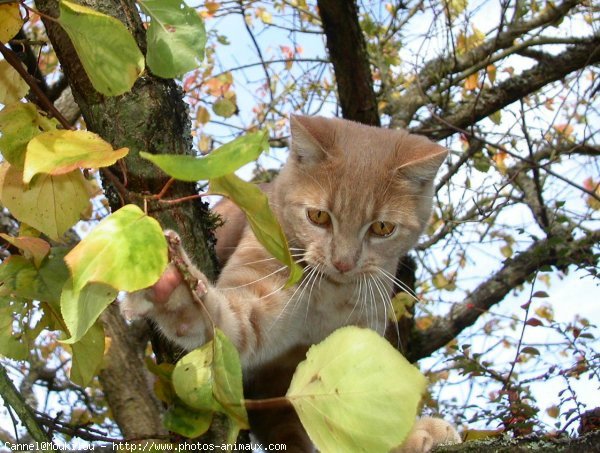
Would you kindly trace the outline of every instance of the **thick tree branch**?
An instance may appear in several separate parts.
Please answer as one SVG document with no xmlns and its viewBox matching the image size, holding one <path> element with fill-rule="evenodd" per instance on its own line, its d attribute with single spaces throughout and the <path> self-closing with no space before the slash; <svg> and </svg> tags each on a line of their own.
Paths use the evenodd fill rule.
<svg viewBox="0 0 600 453">
<path fill-rule="evenodd" d="M 585 43 L 569 47 L 563 52 L 555 56 L 551 64 L 546 62 L 540 62 L 534 67 L 489 89 L 483 89 L 478 97 L 461 104 L 455 109 L 447 113 L 441 118 L 434 116 L 422 122 L 420 126 L 412 129 L 413 132 L 425 135 L 435 140 L 440 140 L 454 134 L 457 128 L 465 128 L 488 116 L 506 106 L 532 93 L 549 84 L 562 79 L 571 73 L 600 62 L 600 35 L 588 39 Z"/>
<path fill-rule="evenodd" d="M 32 410 L 27 404 L 8 376 L 4 367 L 0 363 L 0 395 L 6 406 L 10 406 L 15 412 L 33 439 L 38 442 L 49 442 L 50 438 L 38 423 Z"/>
<path fill-rule="evenodd" d="M 135 341 L 132 337 L 132 332 L 125 323 L 117 306 L 113 304 L 104 313 L 101 318 L 107 335 L 110 339 L 110 346 L 106 355 L 105 366 L 101 371 L 99 376 L 101 384 L 116 421 L 120 428 L 125 439 L 150 439 L 160 437 L 166 433 L 162 423 L 160 406 L 153 394 L 149 377 Z"/>
<path fill-rule="evenodd" d="M 587 236 L 573 241 L 566 232 L 562 237 L 553 237 L 536 242 L 512 259 L 506 260 L 501 268 L 488 279 L 479 285 L 462 303 L 454 305 L 447 315 L 436 319 L 430 327 L 423 331 L 414 330 L 411 336 L 410 347 L 407 356 L 411 361 L 416 361 L 431 354 L 453 339 L 466 328 L 474 324 L 479 317 L 493 306 L 503 300 L 505 296 L 517 286 L 521 284 L 536 270 L 545 265 L 553 265 L 584 264 L 595 266 L 598 258 L 590 251 L 600 240 L 600 231 L 595 231 Z"/>
<path fill-rule="evenodd" d="M 399 100 L 390 104 L 385 112 L 392 116 L 392 127 L 407 127 L 417 110 L 428 103 L 427 91 L 449 75 L 464 71 L 475 65 L 479 64 L 483 61 L 488 61 L 495 52 L 501 49 L 505 49 L 513 46 L 516 39 L 537 28 L 546 26 L 559 20 L 563 17 L 573 8 L 579 4 L 581 0 L 566 0 L 559 5 L 550 7 L 529 21 L 517 22 L 511 25 L 505 30 L 492 37 L 479 46 L 459 56 L 455 55 L 444 56 L 431 60 L 421 69 L 415 81 Z"/>
<path fill-rule="evenodd" d="M 342 1 L 336 0 L 318 0 L 319 11 L 327 41 L 327 46 L 333 66 L 337 84 L 339 100 L 344 118 L 371 125 L 379 126 L 380 122 L 365 40 L 358 19 L 358 10 L 355 0 Z"/>
</svg>

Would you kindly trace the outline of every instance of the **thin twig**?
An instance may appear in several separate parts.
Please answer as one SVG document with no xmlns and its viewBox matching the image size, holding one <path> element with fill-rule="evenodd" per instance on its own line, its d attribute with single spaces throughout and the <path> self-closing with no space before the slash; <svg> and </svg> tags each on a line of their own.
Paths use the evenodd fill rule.
<svg viewBox="0 0 600 453">
<path fill-rule="evenodd" d="M 29 86 L 34 93 L 44 109 L 58 120 L 65 129 L 74 130 L 74 128 L 54 105 L 39 86 L 37 80 L 26 71 L 21 62 L 11 49 L 10 49 L 2 42 L 0 42 L 0 52 L 6 60 L 19 74 Z"/>
</svg>

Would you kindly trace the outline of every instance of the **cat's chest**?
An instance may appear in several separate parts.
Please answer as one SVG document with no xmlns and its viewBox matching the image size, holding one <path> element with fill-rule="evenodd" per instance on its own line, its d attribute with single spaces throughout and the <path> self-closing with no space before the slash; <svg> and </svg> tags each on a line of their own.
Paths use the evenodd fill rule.
<svg viewBox="0 0 600 453">
<path fill-rule="evenodd" d="M 349 325 L 357 325 L 363 327 L 369 327 L 382 333 L 385 327 L 384 302 L 381 294 L 372 294 L 365 291 L 360 283 L 338 284 L 324 279 L 314 285 L 310 291 L 306 290 L 299 301 L 297 322 L 301 323 L 304 337 L 310 345 L 321 341 L 338 328 Z"/>
</svg>

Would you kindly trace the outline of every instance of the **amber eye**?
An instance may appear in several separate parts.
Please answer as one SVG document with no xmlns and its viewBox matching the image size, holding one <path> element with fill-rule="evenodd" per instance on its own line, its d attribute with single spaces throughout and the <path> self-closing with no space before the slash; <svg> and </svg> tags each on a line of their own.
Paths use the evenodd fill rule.
<svg viewBox="0 0 600 453">
<path fill-rule="evenodd" d="M 325 211 L 314 209 L 307 209 L 307 215 L 310 221 L 316 225 L 325 227 L 331 224 L 331 218 L 329 214 Z"/>
<path fill-rule="evenodd" d="M 395 231 L 396 225 L 390 222 L 382 221 L 378 221 L 371 224 L 370 228 L 370 232 L 376 236 L 382 237 L 386 237 L 391 235 Z"/>
</svg>

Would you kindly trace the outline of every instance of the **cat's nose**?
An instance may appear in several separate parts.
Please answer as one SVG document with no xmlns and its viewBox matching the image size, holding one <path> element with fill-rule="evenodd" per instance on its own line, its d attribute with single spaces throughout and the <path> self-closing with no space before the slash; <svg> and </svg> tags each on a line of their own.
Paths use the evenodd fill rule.
<svg viewBox="0 0 600 453">
<path fill-rule="evenodd" d="M 332 263 L 336 269 L 342 273 L 348 272 L 354 268 L 355 267 L 355 263 L 350 260 L 337 260 Z"/>
</svg>

